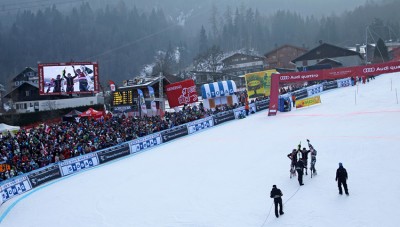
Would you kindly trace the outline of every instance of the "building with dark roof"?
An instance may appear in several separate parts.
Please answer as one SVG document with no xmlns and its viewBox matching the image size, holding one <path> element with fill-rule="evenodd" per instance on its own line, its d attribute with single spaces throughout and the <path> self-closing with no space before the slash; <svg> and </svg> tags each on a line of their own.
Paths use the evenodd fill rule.
<svg viewBox="0 0 400 227">
<path fill-rule="evenodd" d="M 321 66 L 321 62 L 328 62 L 333 66 L 339 66 L 339 65 L 344 67 L 355 66 L 361 65 L 364 61 L 362 55 L 358 52 L 326 43 L 322 43 L 322 44 L 292 60 L 292 61 L 296 66 L 298 68 L 308 67 L 320 64 Z"/>
<path fill-rule="evenodd" d="M 232 55 L 221 60 L 223 66 L 221 70 L 222 74 L 227 75 L 223 77 L 227 80 L 228 79 L 235 81 L 236 85 L 240 88 L 245 86 L 245 82 L 244 75 L 248 73 L 262 71 L 266 69 L 267 65 L 264 56 L 259 56 L 240 53 L 236 53 Z"/>
<path fill-rule="evenodd" d="M 307 52 L 307 49 L 286 44 L 286 45 L 281 46 L 270 51 L 265 54 L 264 55 L 266 59 L 266 62 L 268 66 L 267 69 L 292 69 L 292 70 L 296 68 L 296 67 L 297 66 L 290 61 L 302 55 Z"/>
</svg>

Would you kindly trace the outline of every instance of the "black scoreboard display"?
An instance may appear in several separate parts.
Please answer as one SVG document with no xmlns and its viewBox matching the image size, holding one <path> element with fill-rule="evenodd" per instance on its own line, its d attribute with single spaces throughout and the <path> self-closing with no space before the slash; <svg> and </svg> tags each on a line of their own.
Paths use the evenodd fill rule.
<svg viewBox="0 0 400 227">
<path fill-rule="evenodd" d="M 113 92 L 113 106 L 126 105 L 133 105 L 134 103 L 133 95 L 133 91 L 128 90 L 126 91 L 117 91 Z"/>
</svg>

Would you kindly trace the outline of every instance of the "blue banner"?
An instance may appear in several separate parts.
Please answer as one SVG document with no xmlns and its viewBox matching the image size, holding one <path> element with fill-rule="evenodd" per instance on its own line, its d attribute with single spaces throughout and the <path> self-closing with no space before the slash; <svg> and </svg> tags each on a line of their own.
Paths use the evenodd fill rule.
<svg viewBox="0 0 400 227">
<path fill-rule="evenodd" d="M 76 172 L 99 165 L 99 161 L 96 153 L 91 153 L 93 154 L 89 154 L 82 156 L 80 156 L 75 158 L 69 159 L 60 163 L 61 173 L 62 171 L 63 176 L 69 175 Z"/>
<path fill-rule="evenodd" d="M 14 196 L 22 194 L 32 189 L 27 176 L 23 176 L 12 180 L 8 182 L 3 185 L 1 185 L 0 190 L 2 199 L 2 203 L 14 197 Z"/>
<path fill-rule="evenodd" d="M 141 138 L 134 140 L 130 142 L 129 143 L 130 150 L 131 154 L 133 154 L 151 147 L 158 145 L 162 143 L 161 139 L 161 135 L 160 133 L 157 133 Z"/>
<path fill-rule="evenodd" d="M 155 95 L 154 90 L 151 86 L 148 86 L 149 94 L 150 97 L 153 101 L 155 99 Z"/>
<path fill-rule="evenodd" d="M 214 125 L 213 122 L 213 118 L 211 117 L 207 117 L 207 118 L 199 120 L 192 122 L 191 122 L 187 124 L 188 132 L 190 134 L 200 131 L 204 129 L 212 127 Z"/>
</svg>

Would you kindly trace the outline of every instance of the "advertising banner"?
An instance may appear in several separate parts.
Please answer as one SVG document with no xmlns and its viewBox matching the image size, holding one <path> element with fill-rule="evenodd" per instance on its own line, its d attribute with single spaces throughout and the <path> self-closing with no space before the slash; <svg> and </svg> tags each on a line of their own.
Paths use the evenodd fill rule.
<svg viewBox="0 0 400 227">
<path fill-rule="evenodd" d="M 231 110 L 227 111 L 221 113 L 217 113 L 217 114 L 213 116 L 214 124 L 215 125 L 221 124 L 228 121 L 236 119 L 235 118 L 235 116 L 233 111 Z"/>
<path fill-rule="evenodd" d="M 3 203 L 8 200 L 14 197 L 14 196 L 22 194 L 32 189 L 31 184 L 30 186 L 28 178 L 27 176 L 23 176 L 15 179 L 0 186 L 0 190 Z"/>
<path fill-rule="evenodd" d="M 38 64 L 39 90 L 39 95 L 50 95 L 73 94 L 78 94 L 99 93 L 98 65 L 96 62 L 71 62 L 69 63 L 50 63 Z"/>
<path fill-rule="evenodd" d="M 255 104 L 256 110 L 257 112 L 263 110 L 265 110 L 269 108 L 269 100 L 263 100 L 261 101 L 257 101 Z"/>
<path fill-rule="evenodd" d="M 32 172 L 28 175 L 29 181 L 30 181 L 33 188 L 34 188 L 42 184 L 58 178 L 60 178 L 62 177 L 58 164 L 53 164 L 40 169 L 36 171 Z"/>
<path fill-rule="evenodd" d="M 99 162 L 96 153 L 93 153 L 73 158 L 60 162 L 60 166 L 63 176 L 66 176 L 79 171 L 93 167 L 99 165 Z"/>
<path fill-rule="evenodd" d="M 313 97 L 307 98 L 302 100 L 298 100 L 295 102 L 296 108 L 301 108 L 313 105 L 320 103 L 321 103 L 320 96 L 315 96 Z"/>
<path fill-rule="evenodd" d="M 253 98 L 265 96 L 269 96 L 270 94 L 271 79 L 271 75 L 274 74 L 279 73 L 275 70 L 265 70 L 267 71 L 254 72 L 246 74 L 245 75 L 246 84 L 246 88 L 249 98 Z"/>
<path fill-rule="evenodd" d="M 213 119 L 212 117 L 208 117 L 206 118 L 192 122 L 191 122 L 187 124 L 188 132 L 190 134 L 209 128 L 213 126 Z"/>
<path fill-rule="evenodd" d="M 171 108 L 178 106 L 180 106 L 186 104 L 194 103 L 198 101 L 198 95 L 196 91 L 196 86 L 194 80 L 190 79 L 191 80 L 186 80 L 179 82 L 170 84 L 166 86 L 166 92 L 169 104 Z"/>
<path fill-rule="evenodd" d="M 337 84 L 339 88 L 342 87 L 346 87 L 351 86 L 351 80 L 350 78 L 347 78 L 343 79 L 337 80 Z"/>
<path fill-rule="evenodd" d="M 161 139 L 161 135 L 160 133 L 156 133 L 145 137 L 136 139 L 130 142 L 129 143 L 130 153 L 133 154 L 151 147 L 158 145 L 162 143 Z"/>
<path fill-rule="evenodd" d="M 319 85 L 315 85 L 310 87 L 307 87 L 307 90 L 308 96 L 312 96 L 316 94 L 321 93 L 323 91 L 323 87 L 320 83 Z"/>
<path fill-rule="evenodd" d="M 118 158 L 129 155 L 130 153 L 129 144 L 127 143 L 125 143 L 118 146 L 116 146 L 97 152 L 97 154 L 99 158 L 100 164 L 107 163 L 105 162 L 111 161 Z"/>
<path fill-rule="evenodd" d="M 336 80 L 335 81 L 331 81 L 323 83 L 323 91 L 330 90 L 330 89 L 334 89 L 338 88 L 338 84 Z"/>
<path fill-rule="evenodd" d="M 162 133 L 161 131 L 162 142 L 167 142 L 180 137 L 188 135 L 188 130 L 186 126 L 187 125 L 180 125 L 164 131 Z"/>
</svg>

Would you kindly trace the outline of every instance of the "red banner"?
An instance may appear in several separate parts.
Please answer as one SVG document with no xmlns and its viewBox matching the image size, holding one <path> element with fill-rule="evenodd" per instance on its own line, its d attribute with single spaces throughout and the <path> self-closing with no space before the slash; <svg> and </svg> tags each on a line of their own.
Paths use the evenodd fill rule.
<svg viewBox="0 0 400 227">
<path fill-rule="evenodd" d="M 279 83 L 287 83 L 307 81 L 318 80 L 338 79 L 356 76 L 370 76 L 383 74 L 388 73 L 396 72 L 400 71 L 400 62 L 385 62 L 387 63 L 375 64 L 368 65 L 362 66 L 349 67 L 341 68 L 336 68 L 325 70 L 320 70 L 301 72 L 293 72 L 281 74 L 279 78 Z"/>
<path fill-rule="evenodd" d="M 196 102 L 198 101 L 198 96 L 196 91 L 196 87 L 194 82 L 192 79 L 188 80 L 187 80 L 171 84 L 166 86 L 166 92 L 170 108 Z"/>
<path fill-rule="evenodd" d="M 301 82 L 319 80 L 328 80 L 359 76 L 371 76 L 383 74 L 387 73 L 391 73 L 400 71 L 400 61 L 396 61 L 394 62 L 389 62 L 378 64 L 373 64 L 361 66 L 350 67 L 329 69 L 327 70 L 319 70 L 303 72 L 293 72 L 276 75 L 272 76 L 271 81 L 271 88 L 270 101 L 269 116 L 272 116 L 276 114 L 278 106 L 279 87 L 281 83 L 286 83 Z"/>
</svg>

